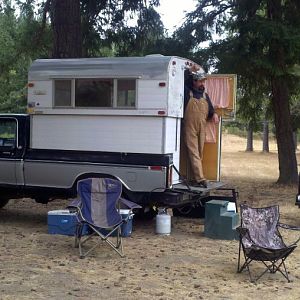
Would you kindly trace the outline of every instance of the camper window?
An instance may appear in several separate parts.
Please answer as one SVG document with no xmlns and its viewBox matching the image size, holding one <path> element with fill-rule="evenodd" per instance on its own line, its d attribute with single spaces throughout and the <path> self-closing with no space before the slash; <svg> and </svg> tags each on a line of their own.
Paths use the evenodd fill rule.
<svg viewBox="0 0 300 300">
<path fill-rule="evenodd" d="M 133 107 L 135 106 L 136 92 L 136 81 L 134 80 L 123 80 L 119 79 L 118 81 L 117 79 L 117 106 L 120 107 Z"/>
<path fill-rule="evenodd" d="M 113 87 L 113 79 L 75 79 L 75 107 L 112 107 Z"/>
<path fill-rule="evenodd" d="M 81 78 L 79 79 L 72 79 L 66 80 L 60 79 L 54 80 L 54 87 L 55 91 L 54 96 L 54 107 L 92 107 L 105 108 L 109 107 L 116 108 L 131 108 L 136 106 L 136 79 L 113 79 Z"/>
<path fill-rule="evenodd" d="M 71 80 L 55 80 L 54 89 L 55 89 L 54 106 L 59 106 L 66 107 L 71 106 Z"/>
</svg>

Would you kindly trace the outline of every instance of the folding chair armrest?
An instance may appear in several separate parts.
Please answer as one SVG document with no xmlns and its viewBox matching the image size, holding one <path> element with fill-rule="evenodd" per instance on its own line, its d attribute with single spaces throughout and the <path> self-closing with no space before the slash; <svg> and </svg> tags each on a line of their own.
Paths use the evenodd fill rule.
<svg viewBox="0 0 300 300">
<path fill-rule="evenodd" d="M 240 226 L 236 228 L 236 229 L 239 234 L 241 238 L 245 236 L 245 235 L 249 233 L 249 230 L 247 228 Z"/>
<path fill-rule="evenodd" d="M 127 207 L 131 210 L 135 209 L 136 208 L 141 208 L 143 207 L 135 203 L 124 198 L 121 198 L 120 196 L 119 202 Z"/>
<path fill-rule="evenodd" d="M 81 200 L 76 198 L 74 199 L 73 199 L 69 205 L 68 204 L 67 209 L 70 209 L 68 210 L 72 211 L 80 209 L 81 201 Z"/>
<path fill-rule="evenodd" d="M 284 229 L 293 230 L 300 230 L 300 227 L 286 224 L 280 223 L 278 223 L 277 226 Z M 290 245 L 291 246 L 296 245 L 300 240 L 300 236 L 295 242 Z"/>
<path fill-rule="evenodd" d="M 246 229 L 245 227 L 240 226 L 236 228 L 237 232 L 239 233 L 240 241 L 246 236 L 247 236 L 247 239 L 254 245 L 256 244 L 252 239 L 249 231 L 247 227 Z"/>
<path fill-rule="evenodd" d="M 280 223 L 278 223 L 277 226 L 284 229 L 293 230 L 300 230 L 300 227 L 286 224 Z"/>
</svg>

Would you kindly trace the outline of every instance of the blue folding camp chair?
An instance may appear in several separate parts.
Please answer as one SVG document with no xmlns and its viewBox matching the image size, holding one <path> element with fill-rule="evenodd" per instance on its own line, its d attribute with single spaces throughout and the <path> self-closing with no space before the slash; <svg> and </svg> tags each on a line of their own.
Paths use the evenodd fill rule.
<svg viewBox="0 0 300 300">
<path fill-rule="evenodd" d="M 106 178 L 89 178 L 78 181 L 77 188 L 78 198 L 69 205 L 69 209 L 76 209 L 77 213 L 78 223 L 75 236 L 75 247 L 79 247 L 80 258 L 83 258 L 96 248 L 101 241 L 105 242 L 110 246 L 123 258 L 123 251 L 121 231 L 121 226 L 132 217 L 132 210 L 136 208 L 140 208 L 142 207 L 121 197 L 122 189 L 122 183 L 116 179 Z M 98 236 L 97 243 L 84 252 L 83 247 L 84 244 L 94 236 Z M 120 205 L 128 207 L 130 211 L 126 218 L 122 217 L 120 213 Z M 86 237 L 82 237 L 82 230 L 84 225 L 88 226 L 92 232 L 92 234 Z M 114 243 L 112 236 L 116 235 Z"/>
</svg>

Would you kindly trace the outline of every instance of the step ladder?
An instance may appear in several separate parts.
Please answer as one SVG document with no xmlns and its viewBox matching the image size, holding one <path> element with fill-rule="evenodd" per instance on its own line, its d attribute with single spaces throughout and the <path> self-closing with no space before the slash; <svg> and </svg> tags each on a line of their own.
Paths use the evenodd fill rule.
<svg viewBox="0 0 300 300">
<path fill-rule="evenodd" d="M 236 229 L 239 225 L 239 214 L 233 211 L 228 211 L 227 208 L 229 201 L 217 200 L 212 200 L 205 203 L 205 218 L 204 235 L 209 238 L 229 240 L 238 239 L 238 235 Z"/>
</svg>

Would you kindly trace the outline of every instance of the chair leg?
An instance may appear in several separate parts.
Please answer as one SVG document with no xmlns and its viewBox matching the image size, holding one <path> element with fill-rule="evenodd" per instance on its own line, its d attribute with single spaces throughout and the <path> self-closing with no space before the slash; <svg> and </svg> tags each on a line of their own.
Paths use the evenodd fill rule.
<svg viewBox="0 0 300 300">
<path fill-rule="evenodd" d="M 267 266 L 265 270 L 258 276 L 255 278 L 253 282 L 255 283 L 265 274 L 269 271 L 272 273 L 271 270 L 272 266 Z"/>
<path fill-rule="evenodd" d="M 116 242 L 117 243 L 115 243 L 109 239 L 111 235 L 114 231 L 111 231 L 108 236 L 104 236 L 95 228 L 91 227 L 94 231 L 93 233 L 84 239 L 82 239 L 80 235 L 78 238 L 78 242 L 79 252 L 80 258 L 84 258 L 97 247 L 98 247 L 100 243 L 105 242 L 122 257 L 124 257 L 123 251 L 123 247 L 121 233 L 121 228 L 116 228 L 117 233 Z M 83 248 L 83 244 L 84 244 L 95 235 L 101 239 L 95 245 L 85 252 L 84 252 Z"/>
<path fill-rule="evenodd" d="M 112 248 L 114 250 L 122 257 L 124 257 L 123 250 L 123 248 L 122 245 L 120 251 L 119 248 L 116 248 L 118 247 L 109 240 L 107 239 L 104 241 L 107 242 Z"/>
<path fill-rule="evenodd" d="M 250 268 L 249 266 L 252 261 L 252 259 L 248 258 L 245 257 L 245 262 L 241 268 L 241 272 L 246 268 L 248 272 L 250 280 L 250 282 L 256 283 L 256 282 L 255 278 L 254 280 L 251 273 Z"/>
<path fill-rule="evenodd" d="M 251 282 L 255 283 L 265 274 L 269 271 L 269 272 L 273 274 L 274 273 L 279 272 L 286 278 L 289 283 L 290 281 L 286 267 L 284 262 L 286 258 L 282 258 L 280 264 L 278 265 L 275 264 L 280 261 L 276 260 L 278 261 L 271 261 L 271 264 L 268 265 L 265 261 L 259 261 L 262 262 L 266 267 L 266 269 L 260 274 L 255 278 L 252 278 L 250 271 L 249 265 L 251 261 L 248 261 L 250 262 L 246 264 L 246 261 L 244 264 L 241 269 L 241 270 L 246 267 L 249 273 L 250 279 Z M 284 270 L 284 271 L 281 270 L 280 266 L 283 266 Z"/>
<path fill-rule="evenodd" d="M 273 265 L 274 265 L 273 270 L 274 268 L 274 273 L 278 271 L 286 278 L 289 283 L 290 281 L 287 270 L 285 265 L 285 261 L 286 257 L 284 258 L 282 258 L 280 263 L 277 267 L 276 262 L 278 261 L 275 261 Z M 284 269 L 284 273 L 280 268 L 282 265 Z"/>
<path fill-rule="evenodd" d="M 83 258 L 87 256 L 94 248 L 98 246 L 98 243 L 97 245 L 92 247 L 91 249 L 84 253 L 83 246 L 83 245 L 95 235 L 95 233 L 93 233 L 87 237 L 83 239 L 82 240 L 82 236 L 79 236 L 77 240 L 78 241 L 78 245 L 80 258 Z"/>
<path fill-rule="evenodd" d="M 120 226 L 117 230 L 117 240 L 115 245 L 111 240 L 107 239 L 103 240 L 106 242 L 122 257 L 124 257 L 123 250 L 123 246 L 121 232 L 121 228 Z"/>
<path fill-rule="evenodd" d="M 246 256 L 244 252 L 244 262 L 242 266 L 240 268 L 240 254 L 239 252 L 238 268 L 237 272 L 240 273 L 246 268 L 248 269 L 249 264 L 251 263 L 252 259 L 251 259 L 247 257 Z"/>
<path fill-rule="evenodd" d="M 241 239 L 239 242 L 239 246 L 238 261 L 237 272 L 240 273 L 240 263 L 241 249 L 242 245 L 241 244 Z"/>
</svg>

